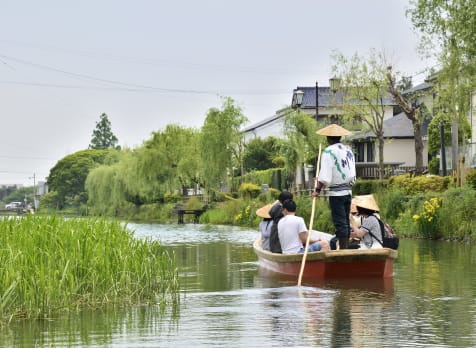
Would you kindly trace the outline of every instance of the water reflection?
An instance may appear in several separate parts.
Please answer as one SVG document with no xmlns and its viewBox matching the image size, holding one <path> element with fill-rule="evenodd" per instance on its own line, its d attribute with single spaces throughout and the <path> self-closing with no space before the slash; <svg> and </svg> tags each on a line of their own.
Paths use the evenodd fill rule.
<svg viewBox="0 0 476 348">
<path fill-rule="evenodd" d="M 85 310 L 64 315 L 46 320 L 28 321 L 19 321 L 11 323 L 8 329 L 4 328 L 1 332 L 0 347 L 69 347 L 73 346 L 90 347 L 109 347 L 113 342 L 118 343 L 122 341 L 126 334 L 128 344 L 123 346 L 133 346 L 134 342 L 140 342 L 143 336 L 156 337 L 160 336 L 162 332 L 166 331 L 170 332 L 176 329 L 177 319 L 172 313 L 165 313 L 160 307 L 146 305 L 126 309 L 118 308 L 105 308 L 101 310 Z"/>
<path fill-rule="evenodd" d="M 392 295 L 394 290 L 394 278 L 375 278 L 371 277 L 367 278 L 343 278 L 317 279 L 302 277 L 302 285 L 328 289 L 352 289 L 361 290 L 363 293 L 368 292 L 385 293 L 388 295 Z M 298 281 L 296 276 L 287 275 L 274 272 L 262 267 L 258 267 L 257 276 L 257 281 L 264 286 L 281 286 L 284 284 L 291 286 L 296 285 Z"/>
</svg>

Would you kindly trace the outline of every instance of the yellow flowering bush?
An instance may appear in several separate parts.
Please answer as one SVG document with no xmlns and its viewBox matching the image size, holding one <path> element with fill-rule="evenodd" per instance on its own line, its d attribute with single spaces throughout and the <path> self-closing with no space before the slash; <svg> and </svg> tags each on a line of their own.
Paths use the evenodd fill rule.
<svg viewBox="0 0 476 348">
<path fill-rule="evenodd" d="M 240 212 L 234 216 L 234 224 L 237 225 L 245 225 L 247 226 L 254 225 L 253 223 L 257 218 L 256 213 L 255 213 L 257 208 L 258 208 L 255 202 L 250 203 L 250 204 L 243 206 Z"/>
<path fill-rule="evenodd" d="M 424 237 L 429 238 L 435 238 L 439 235 L 438 222 L 438 214 L 441 207 L 442 199 L 437 197 L 434 197 L 424 201 L 421 210 L 419 214 L 413 215 L 413 219 L 414 223 L 418 226 L 419 231 Z"/>
</svg>

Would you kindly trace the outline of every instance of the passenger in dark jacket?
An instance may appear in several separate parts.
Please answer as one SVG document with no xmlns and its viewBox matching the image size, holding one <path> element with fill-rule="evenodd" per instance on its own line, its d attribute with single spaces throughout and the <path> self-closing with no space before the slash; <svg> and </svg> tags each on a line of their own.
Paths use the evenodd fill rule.
<svg viewBox="0 0 476 348">
<path fill-rule="evenodd" d="M 282 210 L 283 210 L 282 206 L 283 202 L 289 199 L 293 199 L 293 195 L 288 191 L 283 190 L 278 198 L 278 201 L 273 205 L 269 211 L 269 214 L 273 220 L 273 225 L 271 226 L 270 239 L 270 251 L 274 253 L 282 253 L 282 250 L 278 234 L 278 224 L 279 220 L 283 217 Z"/>
</svg>

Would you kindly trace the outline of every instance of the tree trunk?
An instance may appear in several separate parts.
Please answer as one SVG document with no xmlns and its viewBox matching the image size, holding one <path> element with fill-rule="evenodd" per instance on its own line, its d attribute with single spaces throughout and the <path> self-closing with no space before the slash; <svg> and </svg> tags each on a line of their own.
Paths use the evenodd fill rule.
<svg viewBox="0 0 476 348">
<path fill-rule="evenodd" d="M 456 116 L 452 118 L 451 131 L 451 138 L 452 150 L 451 148 L 452 154 L 452 172 L 456 172 L 458 168 L 458 155 L 459 151 L 458 146 L 458 120 Z"/>
<path fill-rule="evenodd" d="M 415 120 L 411 123 L 413 123 L 414 136 L 415 160 L 415 175 L 421 175 L 423 172 L 423 150 L 424 144 L 423 146 L 422 128 L 421 124 Z"/>
<path fill-rule="evenodd" d="M 382 180 L 384 179 L 384 140 L 383 135 L 381 135 L 379 136 L 378 137 L 379 157 L 378 161 L 379 175 L 379 179 Z"/>
</svg>

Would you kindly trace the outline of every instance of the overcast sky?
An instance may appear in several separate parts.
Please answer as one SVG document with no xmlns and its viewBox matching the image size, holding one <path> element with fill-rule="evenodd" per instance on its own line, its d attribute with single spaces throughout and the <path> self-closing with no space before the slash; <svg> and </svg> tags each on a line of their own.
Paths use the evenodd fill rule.
<svg viewBox="0 0 476 348">
<path fill-rule="evenodd" d="M 365 55 L 371 48 L 385 52 L 397 70 L 416 77 L 413 82 L 422 82 L 425 76 L 421 72 L 432 65 L 420 57 L 416 50 L 418 40 L 405 13 L 408 0 L 186 0 L 124 1 L 120 0 L 44 1 L 1 0 L 0 23 L 0 184 L 16 184 L 33 185 L 33 175 L 37 182 L 45 179 L 56 162 L 68 154 L 87 148 L 97 121 L 102 113 L 107 114 L 121 146 L 131 148 L 141 145 L 152 133 L 171 123 L 201 128 L 209 108 L 222 106 L 220 96 L 231 96 L 242 109 L 252 124 L 273 115 L 277 110 L 291 103 L 292 90 L 297 86 L 328 86 L 332 62 L 330 56 L 334 49 L 348 55 L 356 54 Z"/>
</svg>

